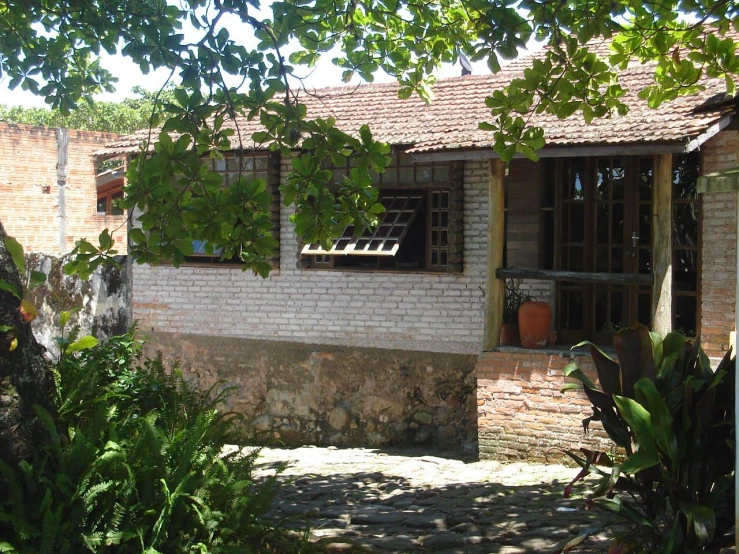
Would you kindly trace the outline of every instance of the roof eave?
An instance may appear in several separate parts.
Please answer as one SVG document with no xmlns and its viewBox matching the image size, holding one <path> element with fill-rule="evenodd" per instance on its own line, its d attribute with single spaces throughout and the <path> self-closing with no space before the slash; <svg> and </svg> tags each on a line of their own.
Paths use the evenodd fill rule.
<svg viewBox="0 0 739 554">
<path fill-rule="evenodd" d="M 691 152 L 700 148 L 703 144 L 730 125 L 733 119 L 733 113 L 727 115 L 714 124 L 707 128 L 708 129 L 687 143 L 685 152 Z"/>
<path fill-rule="evenodd" d="M 615 144 L 586 144 L 566 146 L 549 146 L 540 150 L 536 153 L 540 159 L 547 158 L 604 156 L 630 156 L 668 154 L 681 154 L 691 151 L 689 147 L 693 141 L 687 141 L 661 142 L 646 142 Z M 501 157 L 492 149 L 488 149 L 427 151 L 412 154 L 413 160 L 418 162 L 463 160 L 468 161 L 495 159 Z M 514 159 L 527 157 L 522 154 L 515 154 Z"/>
</svg>

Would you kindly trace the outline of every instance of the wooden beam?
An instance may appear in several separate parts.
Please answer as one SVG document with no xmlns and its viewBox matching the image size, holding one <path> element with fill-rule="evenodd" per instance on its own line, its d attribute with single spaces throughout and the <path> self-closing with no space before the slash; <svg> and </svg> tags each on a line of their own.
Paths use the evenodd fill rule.
<svg viewBox="0 0 739 554">
<path fill-rule="evenodd" d="M 697 137 L 689 142 L 686 148 L 686 152 L 691 152 L 697 149 L 711 138 L 729 126 L 733 120 L 733 114 L 725 117 L 715 124 L 710 127 Z"/>
<path fill-rule="evenodd" d="M 502 267 L 503 257 L 504 239 L 505 181 L 505 163 L 499 159 L 490 159 L 489 164 L 487 253 L 485 310 L 483 348 L 486 352 L 495 348 L 499 345 L 501 326 L 502 328 L 505 289 L 504 282 L 496 277 L 496 271 Z"/>
<path fill-rule="evenodd" d="M 672 330 L 672 244 L 671 240 L 672 218 L 672 196 L 673 160 L 670 154 L 655 156 L 655 165 L 653 195 L 652 252 L 652 264 L 654 280 L 652 291 L 652 330 L 660 332 L 663 336 Z"/>
<path fill-rule="evenodd" d="M 521 268 L 501 268 L 496 271 L 496 275 L 498 279 L 530 279 L 560 281 L 566 281 L 582 283 L 598 283 L 628 285 L 634 285 L 653 286 L 653 277 L 649 274 L 600 273 L 576 272 L 545 270 Z"/>
<path fill-rule="evenodd" d="M 646 156 L 662 154 L 677 154 L 684 153 L 696 148 L 699 144 L 696 139 L 689 143 L 685 141 L 665 143 L 647 143 L 612 145 L 564 146 L 548 146 L 536 152 L 540 158 L 585 157 L 600 156 L 604 157 L 613 156 Z M 480 148 L 472 150 L 451 150 L 410 153 L 414 162 L 465 160 L 486 160 L 500 157 L 492 148 Z M 522 154 L 515 154 L 514 159 L 527 158 Z"/>
</svg>

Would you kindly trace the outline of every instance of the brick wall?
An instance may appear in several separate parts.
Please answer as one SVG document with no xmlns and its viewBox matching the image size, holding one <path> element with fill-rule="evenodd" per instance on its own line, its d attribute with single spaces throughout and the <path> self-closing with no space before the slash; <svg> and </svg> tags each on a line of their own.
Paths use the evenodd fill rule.
<svg viewBox="0 0 739 554">
<path fill-rule="evenodd" d="M 93 242 L 103 228 L 117 229 L 115 234 L 119 252 L 126 253 L 124 216 L 97 216 L 95 173 L 92 153 L 119 137 L 113 134 L 70 130 L 67 160 L 67 176 L 64 192 L 65 199 L 64 238 L 60 237 L 60 192 L 57 180 L 58 149 L 56 129 L 0 123 L 0 218 L 8 233 L 18 239 L 28 252 L 57 254 L 71 252 L 77 239 L 87 238 Z"/>
<path fill-rule="evenodd" d="M 736 284 L 736 193 L 703 194 L 702 259 L 702 284 L 700 333 L 703 347 L 709 356 L 715 358 L 722 357 L 729 346 L 729 336 L 734 327 L 734 312 Z M 739 150 L 739 131 L 725 131 L 718 134 L 702 147 L 701 167 L 702 175 L 731 168 L 737 166 Z"/>
<path fill-rule="evenodd" d="M 283 206 L 281 213 L 281 267 L 266 280 L 230 267 L 202 267 L 134 266 L 134 319 L 139 320 L 142 329 L 171 333 L 208 334 L 235 337 L 269 338 L 316 343 L 474 354 L 479 351 L 483 329 L 482 316 L 487 224 L 487 189 L 488 175 L 486 162 L 468 162 L 465 166 L 464 233 L 464 274 L 425 274 L 421 273 L 297 270 L 298 242 L 289 219 L 290 210 Z M 288 168 L 283 160 L 283 175 Z"/>
<path fill-rule="evenodd" d="M 566 380 L 562 369 L 573 360 L 595 381 L 595 374 L 592 359 L 588 356 L 570 357 L 570 353 L 550 353 L 526 351 L 521 349 L 504 349 L 496 352 L 485 352 L 480 355 L 476 367 L 477 379 L 478 435 L 480 457 L 502 460 L 518 460 L 555 461 L 563 458 L 563 450 L 574 450 L 583 447 L 608 451 L 612 446 L 599 423 L 590 423 L 588 436 L 583 433 L 582 420 L 593 414 L 584 393 L 577 391 L 559 392 Z"/>
</svg>

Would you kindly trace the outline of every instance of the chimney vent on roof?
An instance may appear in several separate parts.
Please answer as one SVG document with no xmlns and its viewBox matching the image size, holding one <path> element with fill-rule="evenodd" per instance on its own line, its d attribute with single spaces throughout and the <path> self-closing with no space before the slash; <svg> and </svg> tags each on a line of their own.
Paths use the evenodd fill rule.
<svg viewBox="0 0 739 554">
<path fill-rule="evenodd" d="M 472 75 L 472 68 L 471 64 L 468 59 L 464 55 L 461 51 L 459 54 L 459 60 L 462 67 L 462 71 L 461 76 Z"/>
</svg>

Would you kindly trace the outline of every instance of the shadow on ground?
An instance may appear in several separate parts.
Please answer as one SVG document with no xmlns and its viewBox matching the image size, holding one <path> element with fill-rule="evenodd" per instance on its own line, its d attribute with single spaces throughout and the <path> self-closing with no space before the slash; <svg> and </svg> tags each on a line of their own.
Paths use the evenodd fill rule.
<svg viewBox="0 0 739 554">
<path fill-rule="evenodd" d="M 513 486 L 496 482 L 474 482 L 450 484 L 442 486 L 416 485 L 408 477 L 378 471 L 336 474 L 328 476 L 308 473 L 300 475 L 282 475 L 278 478 L 284 483 L 271 515 L 297 530 L 304 530 L 308 525 L 314 537 L 324 542 L 328 551 L 360 552 L 365 551 L 400 552 L 445 552 L 507 554 L 521 554 L 531 552 L 553 552 L 587 528 L 603 522 L 603 514 L 583 510 L 583 498 L 564 499 L 562 493 L 565 483 L 559 479 L 535 485 Z M 598 553 L 607 551 L 607 534 L 601 533 L 576 552 L 585 553 Z"/>
</svg>

